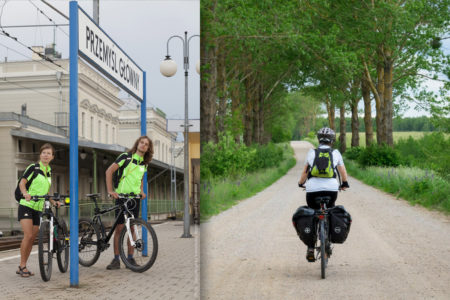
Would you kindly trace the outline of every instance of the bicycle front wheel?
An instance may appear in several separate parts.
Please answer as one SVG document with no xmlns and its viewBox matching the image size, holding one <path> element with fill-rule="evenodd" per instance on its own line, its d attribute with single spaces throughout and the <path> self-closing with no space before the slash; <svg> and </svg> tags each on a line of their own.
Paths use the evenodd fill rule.
<svg viewBox="0 0 450 300">
<path fill-rule="evenodd" d="M 130 227 L 131 233 L 128 232 L 125 225 L 120 235 L 119 244 L 119 250 L 121 258 L 127 268 L 128 268 L 135 272 L 143 272 L 149 269 L 154 263 L 156 259 L 158 250 L 158 243 L 156 233 L 149 223 L 141 219 L 130 219 Z M 131 245 L 130 238 L 134 242 L 134 246 Z M 128 255 L 132 255 L 132 259 L 128 259 Z"/>
<path fill-rule="evenodd" d="M 50 249 L 50 221 L 43 221 L 40 226 L 39 233 L 38 252 L 38 256 L 40 271 L 41 276 L 43 281 L 49 281 L 51 277 L 52 269 L 52 249 Z"/>
<path fill-rule="evenodd" d="M 69 262 L 69 236 L 67 228 L 65 221 L 61 219 L 60 221 L 59 219 L 59 224 L 57 227 L 57 235 L 55 240 L 58 246 L 57 251 L 57 259 L 58 267 L 61 273 L 65 273 L 67 271 Z"/>
<path fill-rule="evenodd" d="M 320 244 L 321 264 L 321 278 L 324 279 L 325 279 L 326 275 L 326 270 L 328 258 L 326 251 L 326 239 L 325 228 L 325 224 L 322 220 L 320 223 L 320 230 L 319 234 L 320 240 Z"/>
<path fill-rule="evenodd" d="M 91 266 L 96 263 L 99 257 L 100 253 L 99 242 L 100 238 L 100 234 L 98 229 L 93 222 L 88 219 L 79 219 L 79 241 L 78 245 L 79 249 L 79 263 L 83 266 L 87 267 Z"/>
</svg>

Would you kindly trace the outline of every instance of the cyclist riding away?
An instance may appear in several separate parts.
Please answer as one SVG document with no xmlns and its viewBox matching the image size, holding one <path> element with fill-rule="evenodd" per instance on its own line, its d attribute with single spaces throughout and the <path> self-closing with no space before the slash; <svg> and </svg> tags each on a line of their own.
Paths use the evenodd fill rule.
<svg viewBox="0 0 450 300">
<path fill-rule="evenodd" d="M 150 138 L 146 136 L 142 136 L 137 139 L 132 148 L 129 152 L 122 153 L 110 167 L 106 171 L 106 181 L 108 194 L 116 200 L 116 204 L 118 204 L 119 193 L 124 194 L 129 194 L 133 193 L 140 196 L 143 200 L 146 196 L 143 191 L 143 177 L 152 158 L 153 154 L 153 144 Z M 111 263 L 106 267 L 110 270 L 120 269 L 119 250 L 119 237 L 125 222 L 123 215 L 121 215 L 117 226 L 114 233 L 114 258 Z M 128 246 L 128 260 L 131 264 L 136 265 L 133 256 L 134 247 Z M 136 201 L 136 205 L 131 210 L 135 218 L 139 216 L 140 201 Z M 116 173 L 116 181 L 114 185 L 113 181 L 113 174 Z M 116 218 L 118 213 L 116 209 Z"/>
<path fill-rule="evenodd" d="M 19 197 L 18 218 L 24 234 L 20 249 L 20 264 L 16 273 L 24 277 L 34 276 L 34 272 L 29 271 L 26 266 L 33 244 L 39 232 L 40 218 L 42 214 L 44 199 L 37 201 L 30 201 L 32 196 L 40 196 L 48 194 L 51 186 L 51 170 L 49 163 L 53 160 L 55 151 L 53 146 L 46 142 L 40 149 L 40 159 L 38 163 L 34 163 L 29 165 L 22 176 L 19 182 L 19 188 L 22 195 Z M 52 204 L 59 207 L 60 203 L 50 199 Z"/>
<path fill-rule="evenodd" d="M 331 200 L 327 206 L 329 208 L 334 207 L 339 188 L 343 190 L 350 187 L 347 180 L 347 174 L 341 153 L 336 149 L 330 148 L 335 140 L 335 133 L 331 128 L 323 127 L 317 133 L 317 137 L 319 141 L 319 145 L 317 149 L 312 149 L 308 152 L 300 179 L 298 183 L 300 187 L 306 188 L 306 197 L 307 205 L 311 208 L 316 209 L 320 208 L 319 204 L 315 203 L 315 197 L 331 196 Z M 308 245 L 306 257 L 309 262 L 315 261 L 314 254 L 314 244 Z M 338 176 L 343 181 L 339 186 Z"/>
</svg>

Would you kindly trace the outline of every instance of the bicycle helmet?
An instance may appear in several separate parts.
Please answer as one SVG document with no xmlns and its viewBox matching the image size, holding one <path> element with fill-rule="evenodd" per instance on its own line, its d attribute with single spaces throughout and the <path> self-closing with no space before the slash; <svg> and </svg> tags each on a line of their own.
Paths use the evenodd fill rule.
<svg viewBox="0 0 450 300">
<path fill-rule="evenodd" d="M 317 137 L 320 143 L 332 143 L 335 139 L 335 132 L 331 129 L 327 127 L 323 127 L 325 128 L 321 128 L 317 133 Z"/>
</svg>

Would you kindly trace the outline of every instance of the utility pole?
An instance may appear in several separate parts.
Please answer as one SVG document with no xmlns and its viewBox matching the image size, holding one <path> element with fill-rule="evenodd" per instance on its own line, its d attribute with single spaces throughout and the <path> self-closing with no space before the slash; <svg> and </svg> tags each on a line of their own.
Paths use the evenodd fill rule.
<svg viewBox="0 0 450 300">
<path fill-rule="evenodd" d="M 99 24 L 99 0 L 93 0 L 93 18 L 95 22 L 96 22 L 98 26 Z"/>
</svg>

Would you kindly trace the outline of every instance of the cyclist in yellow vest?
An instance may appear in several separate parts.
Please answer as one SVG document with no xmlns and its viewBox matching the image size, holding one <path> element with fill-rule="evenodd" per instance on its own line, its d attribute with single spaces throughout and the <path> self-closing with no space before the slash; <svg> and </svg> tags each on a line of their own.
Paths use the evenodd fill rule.
<svg viewBox="0 0 450 300">
<path fill-rule="evenodd" d="M 53 160 L 55 151 L 52 145 L 46 142 L 40 149 L 40 157 L 38 174 L 34 178 L 28 188 L 26 186 L 27 182 L 31 180 L 34 172 L 36 172 L 34 163 L 28 166 L 20 180 L 19 185 L 20 190 L 24 197 L 19 201 L 18 214 L 18 221 L 20 222 L 24 235 L 20 249 L 20 264 L 16 273 L 24 277 L 28 277 L 34 275 L 34 273 L 28 270 L 26 266 L 34 241 L 39 231 L 40 219 L 42 212 L 44 203 L 44 199 L 37 201 L 31 201 L 31 196 L 40 196 L 48 194 L 51 186 L 51 170 L 49 163 Z M 50 200 L 55 205 L 60 206 L 60 203 Z"/>
<path fill-rule="evenodd" d="M 142 136 L 137 139 L 132 148 L 129 152 L 122 153 L 110 167 L 106 171 L 106 182 L 108 194 L 115 199 L 118 199 L 118 194 L 121 193 L 128 194 L 133 193 L 137 195 L 141 194 L 143 200 L 146 196 L 143 191 L 143 177 L 152 158 L 153 154 L 153 144 L 150 138 L 146 136 Z M 119 217 L 119 221 L 114 233 L 114 258 L 111 263 L 106 267 L 110 270 L 120 269 L 119 252 L 119 237 L 124 225 L 124 218 L 123 215 Z M 125 168 L 119 181 L 118 187 L 114 190 L 113 187 L 113 175 L 125 162 L 131 154 L 131 160 Z M 128 247 L 128 259 L 132 264 L 136 264 L 133 257 L 133 247 Z M 137 218 L 139 214 L 140 201 L 138 201 L 132 211 L 133 215 Z M 118 213 L 116 209 L 116 218 Z"/>
</svg>

